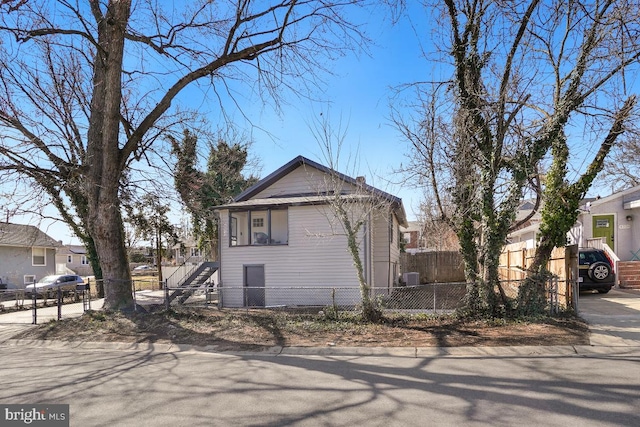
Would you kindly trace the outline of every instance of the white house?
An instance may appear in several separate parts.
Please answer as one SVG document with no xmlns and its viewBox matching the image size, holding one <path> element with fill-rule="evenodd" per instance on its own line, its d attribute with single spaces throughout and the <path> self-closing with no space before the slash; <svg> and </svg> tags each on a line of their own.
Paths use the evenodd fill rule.
<svg viewBox="0 0 640 427">
<path fill-rule="evenodd" d="M 366 281 L 378 293 L 390 293 L 399 276 L 400 226 L 406 226 L 406 216 L 401 199 L 366 184 L 363 178 L 354 178 L 341 174 L 299 155 L 236 197 L 233 202 L 216 208 L 219 217 L 220 249 L 219 271 L 222 305 L 227 307 L 293 305 L 328 305 L 335 299 L 338 304 L 356 304 L 359 299 L 357 275 L 342 226 L 331 209 L 330 199 L 337 195 L 340 200 L 348 202 L 352 221 L 360 219 L 364 222 L 356 238 Z"/>
<path fill-rule="evenodd" d="M 633 287 L 640 288 L 640 185 L 632 188 L 612 194 L 606 197 L 586 199 L 581 204 L 577 221 L 567 235 L 567 243 L 578 245 L 578 247 L 593 247 L 604 249 L 615 262 L 616 277 L 621 287 Z M 511 242 L 527 242 L 527 247 L 535 248 L 540 222 L 539 212 L 529 222 L 527 226 L 513 232 L 508 236 Z M 525 209 L 521 209 L 518 215 L 524 217 L 531 211 L 532 205 L 525 205 Z"/>
<path fill-rule="evenodd" d="M 586 202 L 581 206 L 578 220 L 568 235 L 569 243 L 578 244 L 578 247 L 591 246 L 591 241 L 602 240 L 609 246 L 621 261 L 640 260 L 640 185 L 603 198 L 599 198 Z"/>
<path fill-rule="evenodd" d="M 85 247 L 82 245 L 64 245 L 58 248 L 56 255 L 56 272 L 60 274 L 66 274 L 70 272 L 84 276 L 90 276 L 94 274 L 90 265 Z"/>
<path fill-rule="evenodd" d="M 567 235 L 567 244 L 576 244 L 580 247 L 598 246 L 605 242 L 621 261 L 640 260 L 640 253 L 636 254 L 640 248 L 640 185 L 624 191 L 618 192 L 603 198 L 599 197 L 584 199 L 580 206 L 578 218 L 575 224 Z M 540 223 L 540 212 L 536 212 L 523 227 L 510 233 L 509 238 L 510 242 L 527 242 L 531 247 L 535 247 Z M 518 213 L 518 219 L 527 217 L 533 208 L 533 203 L 524 203 Z"/>
</svg>

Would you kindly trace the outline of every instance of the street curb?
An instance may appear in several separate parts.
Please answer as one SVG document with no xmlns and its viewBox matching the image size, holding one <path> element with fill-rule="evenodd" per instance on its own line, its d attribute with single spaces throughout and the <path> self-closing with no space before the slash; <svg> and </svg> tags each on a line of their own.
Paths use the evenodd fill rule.
<svg viewBox="0 0 640 427">
<path fill-rule="evenodd" d="M 335 346 L 327 347 L 289 347 L 275 346 L 256 351 L 233 351 L 221 350 L 216 345 L 200 346 L 181 344 L 107 342 L 84 341 L 86 342 L 18 339 L 8 339 L 3 343 L 8 346 L 26 346 L 38 348 L 94 350 L 110 350 L 136 352 L 171 353 L 181 352 L 190 353 L 205 353 L 232 356 L 243 356 L 247 357 L 264 356 L 274 357 L 283 356 L 353 357 L 395 357 L 418 358 L 451 357 L 519 357 L 592 356 L 640 356 L 640 346 L 594 346 L 590 345 L 568 346 L 522 346 L 500 347 L 339 347 Z"/>
</svg>

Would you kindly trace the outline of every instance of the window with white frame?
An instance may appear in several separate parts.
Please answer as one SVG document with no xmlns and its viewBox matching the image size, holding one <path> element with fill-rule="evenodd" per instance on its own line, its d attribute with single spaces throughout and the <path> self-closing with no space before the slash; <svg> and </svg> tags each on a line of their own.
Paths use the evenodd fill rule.
<svg viewBox="0 0 640 427">
<path fill-rule="evenodd" d="M 81 265 L 89 265 L 89 262 L 87 256 L 83 255 L 81 257 Z"/>
<path fill-rule="evenodd" d="M 71 255 L 67 255 L 67 262 L 68 264 L 72 264 L 73 262 L 73 256 Z"/>
<path fill-rule="evenodd" d="M 38 248 L 34 247 L 33 249 L 32 247 L 32 265 L 35 266 L 46 266 L 46 249 L 44 248 Z"/>
<path fill-rule="evenodd" d="M 411 242 L 411 234 L 410 232 L 407 232 L 403 233 L 403 238 L 406 244 L 410 244 Z"/>
<path fill-rule="evenodd" d="M 230 234 L 229 246 L 261 245 L 284 245 L 288 244 L 288 208 L 269 208 L 267 209 L 230 212 L 229 236 Z"/>
<path fill-rule="evenodd" d="M 34 275 L 25 275 L 24 278 L 24 283 L 25 285 L 35 283 L 36 279 L 36 276 Z"/>
<path fill-rule="evenodd" d="M 190 247 L 190 256 L 193 257 L 197 257 L 201 256 L 200 249 L 196 247 L 192 247 L 191 249 Z"/>
</svg>

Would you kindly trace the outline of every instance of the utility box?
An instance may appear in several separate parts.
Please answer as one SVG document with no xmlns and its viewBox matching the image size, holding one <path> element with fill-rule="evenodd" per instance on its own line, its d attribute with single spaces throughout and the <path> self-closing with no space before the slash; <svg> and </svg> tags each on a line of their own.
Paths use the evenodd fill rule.
<svg viewBox="0 0 640 427">
<path fill-rule="evenodd" d="M 403 279 L 404 283 L 408 286 L 414 286 L 419 285 L 420 282 L 419 277 L 419 273 L 417 272 L 409 272 L 407 273 L 403 273 Z"/>
</svg>

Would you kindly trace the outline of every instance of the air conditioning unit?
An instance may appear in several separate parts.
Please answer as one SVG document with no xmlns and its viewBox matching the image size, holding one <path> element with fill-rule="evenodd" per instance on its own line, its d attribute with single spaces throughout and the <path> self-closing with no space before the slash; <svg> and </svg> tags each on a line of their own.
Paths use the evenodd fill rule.
<svg viewBox="0 0 640 427">
<path fill-rule="evenodd" d="M 403 279 L 404 283 L 408 286 L 412 286 L 419 285 L 420 281 L 418 272 L 409 272 L 407 273 L 403 273 Z"/>
</svg>

